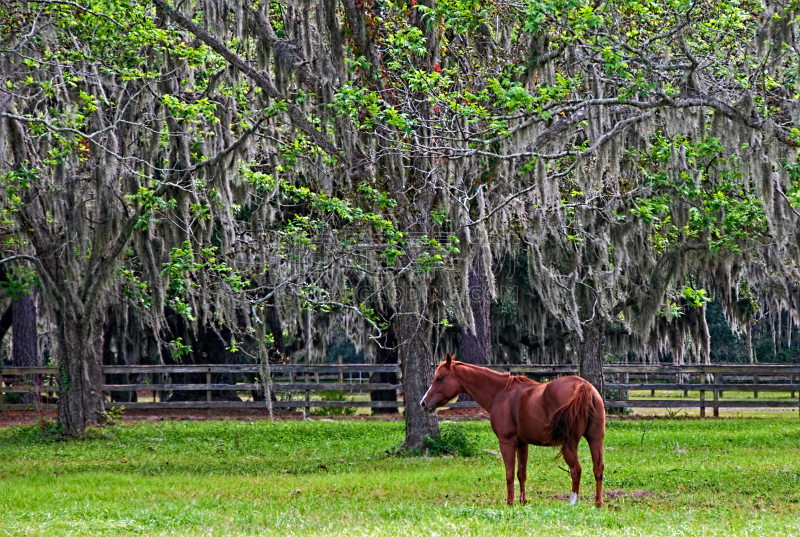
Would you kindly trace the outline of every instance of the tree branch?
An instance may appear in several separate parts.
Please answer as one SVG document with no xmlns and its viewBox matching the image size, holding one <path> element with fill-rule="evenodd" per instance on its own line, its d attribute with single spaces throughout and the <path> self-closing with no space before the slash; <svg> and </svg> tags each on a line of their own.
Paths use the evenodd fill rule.
<svg viewBox="0 0 800 537">
<path fill-rule="evenodd" d="M 341 158 L 341 154 L 334 144 L 321 132 L 314 127 L 292 103 L 277 89 L 268 73 L 256 69 L 250 65 L 242 58 L 228 48 L 209 33 L 195 24 L 187 17 L 163 0 L 153 0 L 171 19 L 202 41 L 212 49 L 226 59 L 231 65 L 254 81 L 274 100 L 287 103 L 288 113 L 294 124 L 312 139 L 316 145 L 329 154 Z"/>
</svg>

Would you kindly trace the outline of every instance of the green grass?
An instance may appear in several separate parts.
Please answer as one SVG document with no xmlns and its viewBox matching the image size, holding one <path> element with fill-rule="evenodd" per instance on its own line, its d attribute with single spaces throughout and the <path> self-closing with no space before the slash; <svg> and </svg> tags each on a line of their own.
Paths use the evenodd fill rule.
<svg viewBox="0 0 800 537">
<path fill-rule="evenodd" d="M 653 495 L 642 497 L 627 496 L 607 502 L 607 509 L 597 510 L 584 498 L 594 485 L 587 450 L 583 445 L 580 453 L 584 466 L 582 501 L 575 509 L 553 496 L 569 492 L 569 479 L 554 460 L 555 450 L 531 447 L 528 488 L 530 504 L 506 508 L 502 462 L 490 451 L 498 448 L 488 422 L 469 422 L 462 424 L 480 449 L 478 457 L 402 457 L 386 455 L 403 439 L 402 422 L 315 421 L 298 422 L 169 422 L 128 425 L 93 432 L 86 441 L 43 442 L 35 426 L 0 429 L 0 533 L 14 535 L 263 535 L 649 535 L 800 535 L 800 420 L 794 412 L 785 418 L 710 420 L 621 420 L 609 422 L 606 444 L 606 490 L 645 490 Z"/>
</svg>

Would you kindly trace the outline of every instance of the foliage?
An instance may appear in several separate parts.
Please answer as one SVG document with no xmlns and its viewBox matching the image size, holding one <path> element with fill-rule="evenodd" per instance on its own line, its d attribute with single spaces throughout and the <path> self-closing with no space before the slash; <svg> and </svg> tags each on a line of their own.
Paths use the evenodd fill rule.
<svg viewBox="0 0 800 537">
<path fill-rule="evenodd" d="M 306 3 L 290 0 L 262 4 L 238 0 L 194 2 L 96 0 L 12 2 L 2 7 L 2 85 L 8 96 L 0 102 L 3 256 L 34 266 L 53 318 L 71 320 L 58 336 L 65 360 L 99 364 L 98 350 L 67 333 L 99 333 L 110 313 L 139 327 L 136 347 L 168 357 L 170 341 L 186 362 L 202 359 L 200 333 L 225 333 L 225 345 L 265 360 L 267 323 L 278 353 L 324 357 L 329 326 L 345 332 L 358 348 L 371 351 L 390 330 L 399 343 L 420 342 L 422 357 L 431 354 L 431 338 L 405 326 L 473 326 L 468 281 L 475 259 L 482 256 L 486 299 L 544 362 L 582 360 L 585 333 L 614 333 L 605 350 L 629 348 L 651 358 L 663 352 L 709 358 L 704 306 L 713 293 L 731 318 L 743 317 L 737 295 L 740 279 L 777 309 L 798 279 L 797 202 L 797 2 L 782 5 L 741 0 L 661 0 L 478 2 L 467 0 Z M 498 295 L 491 269 L 506 255 L 525 266 L 525 289 L 516 298 Z"/>
<path fill-rule="evenodd" d="M 457 422 L 445 422 L 441 424 L 439 434 L 433 438 L 425 436 L 424 447 L 427 452 L 433 455 L 444 455 L 448 454 L 469 457 L 477 455 L 479 451 L 475 441 L 462 424 Z"/>
<path fill-rule="evenodd" d="M 124 416 L 125 409 L 124 405 L 112 407 L 107 413 L 107 425 L 113 427 L 121 424 Z"/>
<path fill-rule="evenodd" d="M 356 411 L 356 407 L 314 407 L 311 412 L 315 415 L 328 416 L 350 416 L 354 415 Z M 347 396 L 342 390 L 321 390 L 317 392 L 321 401 L 338 401 L 343 402 L 348 400 Z"/>
</svg>

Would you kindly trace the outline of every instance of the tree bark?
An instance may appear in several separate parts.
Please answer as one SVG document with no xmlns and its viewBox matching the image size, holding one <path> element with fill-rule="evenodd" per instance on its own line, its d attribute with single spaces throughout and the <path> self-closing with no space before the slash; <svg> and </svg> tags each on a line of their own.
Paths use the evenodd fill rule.
<svg viewBox="0 0 800 537">
<path fill-rule="evenodd" d="M 398 363 L 398 357 L 397 340 L 390 327 L 384 335 L 377 350 L 376 360 L 376 364 L 386 365 Z M 396 390 L 375 390 L 370 392 L 370 397 L 371 401 L 397 401 L 397 394 Z M 396 373 L 374 373 L 370 378 L 370 383 L 387 383 L 396 384 L 398 379 Z M 389 407 L 385 408 L 372 408 L 372 414 L 395 414 L 399 411 L 397 407 Z"/>
<path fill-rule="evenodd" d="M 477 365 L 488 365 L 491 361 L 491 353 L 492 349 L 491 340 L 490 309 L 489 285 L 486 277 L 482 254 L 478 252 L 469 271 L 468 284 L 469 299 L 475 326 L 475 330 L 468 326 L 463 326 L 461 330 L 461 361 Z"/>
<path fill-rule="evenodd" d="M 11 327 L 13 323 L 13 315 L 12 306 L 9 306 L 4 313 L 0 319 L 0 343 L 1 343 L 7 332 Z"/>
<path fill-rule="evenodd" d="M 37 317 L 35 301 L 32 294 L 21 294 L 18 298 L 12 302 L 12 322 L 13 326 L 12 341 L 12 363 L 14 367 L 34 367 L 38 365 L 37 331 Z M 36 396 L 31 392 L 23 394 L 22 399 L 23 404 L 32 404 L 36 402 Z M 26 376 L 22 378 L 26 386 L 33 388 L 36 382 L 36 376 Z"/>
<path fill-rule="evenodd" d="M 423 448 L 424 436 L 436 437 L 439 432 L 437 415 L 424 412 L 419 403 L 430 385 L 432 379 L 433 369 L 431 362 L 430 335 L 430 326 L 413 307 L 412 295 L 415 291 L 407 280 L 402 277 L 397 288 L 402 297 L 400 306 L 393 320 L 394 330 L 399 346 L 405 407 L 404 414 L 406 429 L 406 435 L 403 447 L 407 449 Z"/>
<path fill-rule="evenodd" d="M 101 425 L 105 420 L 105 413 L 102 389 L 103 381 L 101 356 L 99 347 L 94 340 L 94 328 L 91 321 L 81 322 L 80 317 L 67 310 L 59 321 L 58 336 L 60 354 L 58 379 L 59 387 L 58 416 L 64 428 L 64 433 L 70 436 L 84 437 L 86 426 Z"/>
<path fill-rule="evenodd" d="M 604 327 L 599 323 L 591 323 L 584 330 L 583 336 L 584 338 L 579 347 L 579 375 L 590 382 L 604 398 L 604 391 L 602 340 L 604 332 Z"/>
<path fill-rule="evenodd" d="M 125 344 L 124 326 L 120 327 L 118 323 L 116 314 L 113 308 L 108 308 L 106 315 L 106 320 L 103 325 L 102 362 L 105 365 L 128 365 L 126 362 L 126 353 L 121 350 Z M 135 392 L 122 391 L 120 392 L 110 392 L 110 399 L 114 402 L 130 402 L 135 401 Z M 106 376 L 109 384 L 128 384 L 131 375 L 127 374 L 110 374 Z M 116 336 L 117 340 L 117 353 L 112 352 L 112 345 Z"/>
<path fill-rule="evenodd" d="M 283 337 L 282 323 L 281 322 L 280 315 L 273 296 L 268 303 L 267 314 L 266 316 L 268 325 L 273 336 L 274 348 L 279 354 L 282 359 L 286 354 L 285 343 Z"/>
<path fill-rule="evenodd" d="M 491 351 L 492 353 L 490 314 L 491 300 L 489 294 L 489 283 L 486 276 L 482 253 L 478 251 L 469 270 L 468 281 L 468 289 L 470 305 L 474 321 L 474 332 L 471 326 L 461 326 L 460 360 L 466 363 L 483 366 L 491 363 Z M 461 394 L 458 401 L 469 401 L 472 399 L 466 394 Z"/>
</svg>

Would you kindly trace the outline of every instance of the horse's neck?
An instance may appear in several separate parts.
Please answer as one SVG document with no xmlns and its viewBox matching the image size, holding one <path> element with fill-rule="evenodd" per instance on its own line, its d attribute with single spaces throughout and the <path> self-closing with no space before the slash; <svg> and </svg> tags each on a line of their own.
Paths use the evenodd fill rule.
<svg viewBox="0 0 800 537">
<path fill-rule="evenodd" d="M 460 382 L 466 393 L 476 402 L 487 411 L 491 410 L 491 405 L 498 393 L 504 390 L 508 384 L 509 378 L 508 374 L 498 373 L 490 370 L 486 368 L 460 363 L 456 371 Z"/>
</svg>

